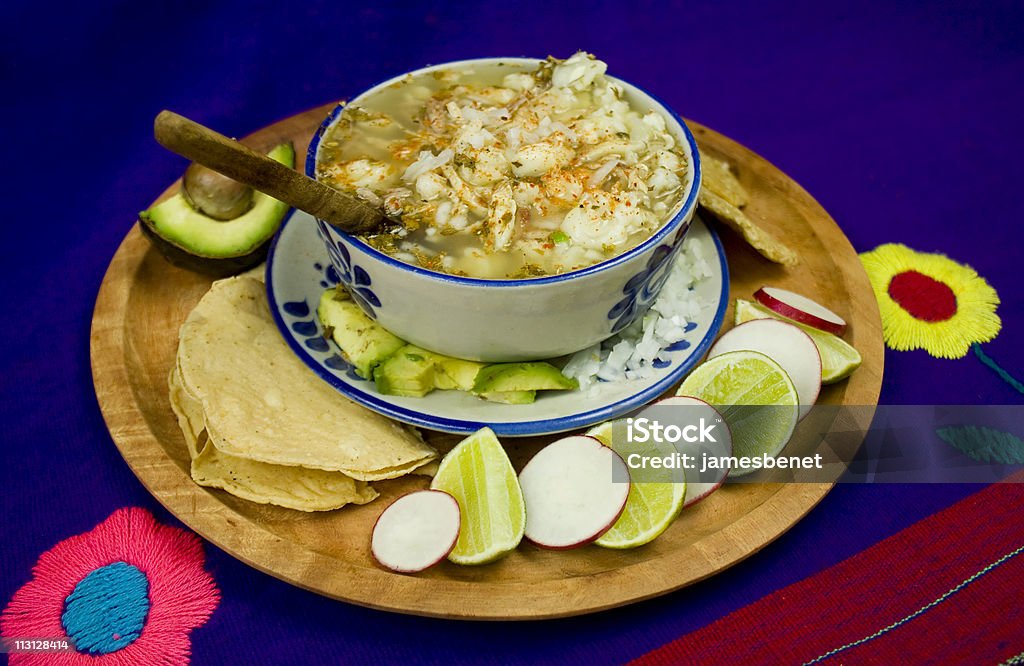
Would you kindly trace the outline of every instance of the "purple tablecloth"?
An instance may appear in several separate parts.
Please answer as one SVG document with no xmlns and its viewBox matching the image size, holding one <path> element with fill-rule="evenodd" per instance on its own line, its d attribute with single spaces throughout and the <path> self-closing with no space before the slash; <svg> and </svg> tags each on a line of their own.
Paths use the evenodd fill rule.
<svg viewBox="0 0 1024 666">
<path fill-rule="evenodd" d="M 889 241 L 946 254 L 977 269 L 1001 294 L 1004 332 L 985 348 L 1007 368 L 1024 371 L 1019 341 L 1024 319 L 1019 291 L 1024 199 L 1020 197 L 1024 67 L 1024 8 L 1018 3 L 947 4 L 893 9 L 886 3 L 608 3 L 421 3 L 407 6 L 235 3 L 12 3 L 4 5 L 0 44 L 6 157 L 2 190 L 13 207 L 4 223 L 0 415 L 3 439 L 0 596 L 4 604 L 27 579 L 39 554 L 68 536 L 89 530 L 120 506 L 146 506 L 163 522 L 177 524 L 146 492 L 117 453 L 101 418 L 92 387 L 87 346 L 92 306 L 107 263 L 138 212 L 182 172 L 183 161 L 155 145 L 151 121 L 160 108 L 174 109 L 231 135 L 241 135 L 296 112 L 353 94 L 389 76 L 430 63 L 488 55 L 566 55 L 583 48 L 608 61 L 610 72 L 646 88 L 678 111 L 754 149 L 797 180 L 832 214 L 860 252 Z M 713 579 L 663 598 L 594 616 L 541 623 L 476 625 L 387 614 L 328 600 L 263 575 L 207 544 L 207 564 L 224 596 L 208 624 L 192 633 L 194 663 L 434 662 L 439 663 L 622 662 L 831 565 L 978 489 L 972 486 L 839 486 L 803 521 L 764 551 Z M 1019 403 L 1022 397 L 974 359 L 939 361 L 925 352 L 887 353 L 883 403 Z"/>
</svg>

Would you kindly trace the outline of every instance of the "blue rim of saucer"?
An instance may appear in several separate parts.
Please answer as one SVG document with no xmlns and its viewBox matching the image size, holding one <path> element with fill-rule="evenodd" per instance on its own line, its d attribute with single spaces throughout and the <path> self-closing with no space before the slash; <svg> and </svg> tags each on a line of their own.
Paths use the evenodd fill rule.
<svg viewBox="0 0 1024 666">
<path fill-rule="evenodd" d="M 715 315 L 705 334 L 697 344 L 688 349 L 688 357 L 659 381 L 625 399 L 595 409 L 554 418 L 531 421 L 503 422 L 474 421 L 441 417 L 393 404 L 379 394 L 366 392 L 345 381 L 327 369 L 292 336 L 282 315 L 273 287 L 273 274 L 279 241 L 294 216 L 294 210 L 289 210 L 269 249 L 265 272 L 265 283 L 272 316 L 285 341 L 300 360 L 322 379 L 348 398 L 380 414 L 411 425 L 454 434 L 468 434 L 489 426 L 498 436 L 522 437 L 552 434 L 578 429 L 621 416 L 659 396 L 680 379 L 702 359 L 723 324 L 729 300 L 729 275 L 725 252 L 717 233 L 701 220 L 711 237 L 718 255 L 722 279 L 722 287 Z M 323 262 L 329 262 L 325 248 Z"/>
</svg>

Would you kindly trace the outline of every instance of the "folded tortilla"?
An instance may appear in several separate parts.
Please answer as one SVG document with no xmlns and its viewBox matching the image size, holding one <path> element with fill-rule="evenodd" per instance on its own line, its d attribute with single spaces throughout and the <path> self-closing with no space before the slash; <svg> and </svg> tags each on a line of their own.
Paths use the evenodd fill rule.
<svg viewBox="0 0 1024 666">
<path fill-rule="evenodd" d="M 171 404 L 181 427 L 191 459 L 190 474 L 196 483 L 203 486 L 219 488 L 244 499 L 263 504 L 267 503 L 306 512 L 333 510 L 350 503 L 365 504 L 379 495 L 367 482 L 357 481 L 340 473 L 261 463 L 222 453 L 210 444 L 204 421 L 200 403 L 181 386 L 180 375 L 175 367 L 169 378 Z"/>
<path fill-rule="evenodd" d="M 209 440 L 219 452 L 257 462 L 338 472 L 359 480 L 368 481 L 403 476 L 435 460 L 437 455 L 414 430 L 351 402 L 308 369 L 288 347 L 271 317 L 264 284 L 248 276 L 216 281 L 181 327 L 177 362 L 183 389 L 199 402 Z"/>
</svg>

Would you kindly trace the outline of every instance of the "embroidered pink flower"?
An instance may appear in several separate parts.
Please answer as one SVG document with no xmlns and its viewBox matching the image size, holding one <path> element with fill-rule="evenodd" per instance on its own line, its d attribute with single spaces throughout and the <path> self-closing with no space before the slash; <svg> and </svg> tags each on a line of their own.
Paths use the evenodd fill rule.
<svg viewBox="0 0 1024 666">
<path fill-rule="evenodd" d="M 189 631 L 204 624 L 218 604 L 220 594 L 212 577 L 204 568 L 204 556 L 199 539 L 191 533 L 155 522 L 150 513 L 138 507 L 118 510 L 90 532 L 68 538 L 41 555 L 33 569 L 33 578 L 16 592 L 0 618 L 0 634 L 11 651 L 10 664 L 67 664 L 71 665 L 186 664 L 190 656 Z M 65 651 L 31 651 L 31 641 L 67 641 L 70 647 Z"/>
</svg>

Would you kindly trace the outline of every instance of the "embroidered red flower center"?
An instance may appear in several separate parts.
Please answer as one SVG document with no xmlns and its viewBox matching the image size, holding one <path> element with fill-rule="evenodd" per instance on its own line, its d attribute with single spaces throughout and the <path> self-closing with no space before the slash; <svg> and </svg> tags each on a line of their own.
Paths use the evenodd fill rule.
<svg viewBox="0 0 1024 666">
<path fill-rule="evenodd" d="M 916 319 L 928 322 L 937 322 L 949 320 L 957 313 L 957 302 L 955 293 L 948 285 L 916 271 L 911 270 L 896 274 L 891 280 L 888 287 L 889 296 L 901 307 Z"/>
</svg>

